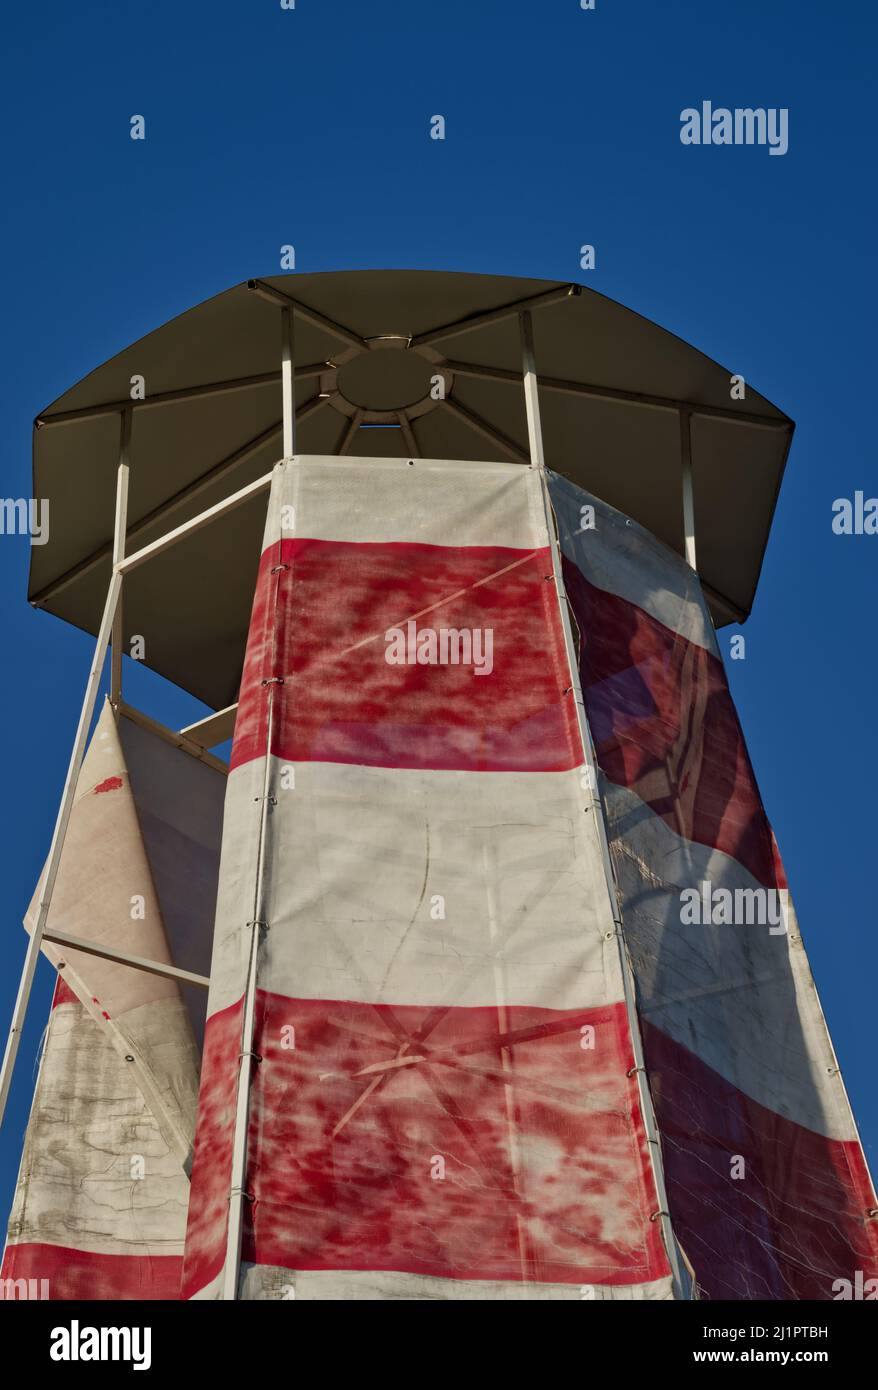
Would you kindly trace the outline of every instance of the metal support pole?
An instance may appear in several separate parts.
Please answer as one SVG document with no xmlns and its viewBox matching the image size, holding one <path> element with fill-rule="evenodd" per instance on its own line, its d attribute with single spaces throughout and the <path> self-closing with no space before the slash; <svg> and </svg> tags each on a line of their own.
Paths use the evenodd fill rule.
<svg viewBox="0 0 878 1390">
<path fill-rule="evenodd" d="M 238 1069 L 235 1123 L 233 1142 L 226 1254 L 223 1276 L 223 1301 L 233 1301 L 237 1299 L 243 1229 L 244 1204 L 248 1196 L 245 1192 L 247 1149 L 259 948 L 261 932 L 264 928 L 264 865 L 272 756 L 271 751 L 275 684 L 268 685 L 268 715 L 263 794 L 261 800 L 254 903 L 254 919 L 250 924 L 251 936 Z"/>
<path fill-rule="evenodd" d="M 580 681 L 578 656 L 563 577 L 560 548 L 546 472 L 538 404 L 538 388 L 528 313 L 521 314 L 523 375 L 532 467 L 539 476 L 553 572 L 553 578 L 564 638 L 571 687 L 587 776 L 584 811 L 591 816 L 597 830 L 609 907 L 618 949 L 626 1012 L 637 1078 L 640 1103 L 651 1160 L 659 1211 L 654 1218 L 660 1219 L 675 1299 L 687 1299 L 687 1286 L 682 1274 L 679 1248 L 671 1225 L 658 1128 L 646 1071 L 637 1013 L 634 980 L 624 938 L 614 872 L 610 854 L 606 815 L 598 777 L 598 769 Z"/>
<path fill-rule="evenodd" d="M 293 319 L 293 308 L 283 308 L 282 313 L 282 385 L 283 407 L 283 453 L 285 458 L 292 458 L 295 452 L 295 401 Z"/>
<path fill-rule="evenodd" d="M 683 407 L 680 412 L 681 455 L 682 465 L 682 490 L 685 557 L 687 562 L 693 570 L 697 570 L 696 555 L 694 493 L 691 448 L 691 412 Z"/>
<path fill-rule="evenodd" d="M 362 409 L 358 408 L 345 426 L 344 434 L 338 448 L 338 452 L 339 456 L 347 455 L 359 429 L 365 413 Z"/>
<path fill-rule="evenodd" d="M 43 941 L 58 945 L 106 960 L 125 965 L 150 974 L 207 989 L 211 986 L 209 977 L 190 972 L 166 963 L 135 955 L 71 934 L 47 928 L 43 934 Z"/>
<path fill-rule="evenodd" d="M 222 1300 L 237 1301 L 243 1230 L 244 1203 L 248 1196 L 244 1189 L 246 1176 L 247 1138 L 249 1119 L 250 1084 L 253 1063 L 252 1046 L 255 1015 L 256 985 L 261 926 L 257 920 L 250 924 L 252 933 L 250 945 L 241 1048 L 238 1061 L 238 1076 L 229 1204 L 226 1251 L 223 1275 Z"/>
<path fill-rule="evenodd" d="M 520 316 L 520 330 L 522 353 L 524 387 L 531 465 L 541 470 L 545 468 L 539 404 L 538 384 L 535 367 L 532 315 L 530 311 L 523 311 Z"/>
<path fill-rule="evenodd" d="M 117 714 L 133 723 L 138 725 L 171 746 L 211 768 L 226 778 L 229 772 L 228 765 L 221 759 L 209 751 L 207 746 L 197 737 L 190 738 L 186 730 L 176 731 L 147 715 L 142 711 L 122 700 Z"/>
<path fill-rule="evenodd" d="M 229 1211 L 222 1295 L 224 1302 L 237 1300 L 243 1229 L 244 1202 L 250 1197 L 245 1191 L 251 1082 L 252 1076 L 258 964 L 261 934 L 269 928 L 265 918 L 265 868 L 269 806 L 272 781 L 274 706 L 277 685 L 272 677 L 267 684 L 267 721 L 264 769 L 260 805 L 252 921 L 248 925 L 251 931 L 248 968 L 241 1033 L 229 1200 Z M 276 586 L 270 668 L 273 675 L 275 665 L 277 628 L 276 617 L 278 590 Z"/>
<path fill-rule="evenodd" d="M 116 508 L 112 562 L 115 567 L 124 557 L 126 540 L 130 447 L 134 408 L 127 406 L 122 410 L 120 424 L 121 431 L 119 460 L 117 476 Z M 111 667 L 110 700 L 114 709 L 118 709 L 122 696 L 123 600 L 120 592 L 113 624 L 111 647 Z"/>
<path fill-rule="evenodd" d="M 125 556 L 115 567 L 116 572 L 125 575 L 176 543 L 180 540 L 209 524 L 215 519 L 233 510 L 261 493 L 270 489 L 273 473 L 267 473 L 231 495 L 140 549 Z"/>
<path fill-rule="evenodd" d="M 233 737 L 238 709 L 237 702 L 185 727 L 179 731 L 181 739 L 198 745 L 204 749 L 209 749 Z"/>
<path fill-rule="evenodd" d="M 80 717 L 49 853 L 45 880 L 41 894 L 36 922 L 29 940 L 10 1029 L 0 1073 L 0 1124 L 3 1118 L 27 1009 L 75 795 L 77 784 L 122 584 L 122 574 L 115 568 L 112 574 L 88 679 Z M 126 482 L 121 470 L 117 484 L 117 524 L 121 513 L 119 495 Z"/>
</svg>

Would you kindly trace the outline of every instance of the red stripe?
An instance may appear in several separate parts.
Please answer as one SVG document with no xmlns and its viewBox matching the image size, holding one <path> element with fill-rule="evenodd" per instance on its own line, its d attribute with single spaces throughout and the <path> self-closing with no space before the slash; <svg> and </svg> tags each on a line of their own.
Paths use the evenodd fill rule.
<svg viewBox="0 0 878 1390">
<path fill-rule="evenodd" d="M 580 669 L 586 707 L 600 766 L 611 781 L 632 790 L 681 837 L 710 845 L 737 859 L 762 885 L 784 887 L 785 883 L 721 661 L 714 655 L 670 630 L 634 604 L 590 584 L 572 562 L 564 560 L 564 581 L 582 635 Z"/>
<path fill-rule="evenodd" d="M 696 1271 L 704 1296 L 716 1299 L 832 1300 L 834 1280 L 854 1280 L 858 1269 L 865 1279 L 878 1277 L 878 1227 L 866 1214 L 877 1205 L 858 1142 L 832 1140 L 797 1124 L 750 1099 L 692 1053 L 649 1023 L 641 1024 L 647 1064 L 663 1145 L 666 1177 L 674 1229 Z M 733 1157 L 745 1159 L 744 1179 L 731 1178 Z"/>
<path fill-rule="evenodd" d="M 77 996 L 64 978 L 59 974 L 57 978 L 51 1005 L 51 1010 L 61 1005 L 70 1003 L 79 1004 L 80 1002 Z"/>
<path fill-rule="evenodd" d="M 404 768 L 541 771 L 569 769 L 581 761 L 548 550 L 527 551 L 498 547 L 459 548 L 417 544 L 360 544 L 297 539 L 270 546 L 261 559 L 244 669 L 231 766 L 265 755 L 267 690 L 262 681 L 283 676 L 275 707 L 273 753 L 292 761 L 323 761 Z M 492 630 L 493 671 L 477 676 L 472 665 L 388 665 L 385 632 L 414 618 L 418 627 Z"/>
<path fill-rule="evenodd" d="M 102 1254 L 42 1243 L 20 1243 L 7 1246 L 0 1275 L 3 1280 L 36 1280 L 35 1291 L 39 1297 L 40 1281 L 48 1279 L 48 1296 L 50 1301 L 179 1300 L 183 1260 L 180 1256 Z M 14 1297 L 19 1297 L 21 1291 L 15 1290 Z"/>
<path fill-rule="evenodd" d="M 223 1268 L 226 1247 L 239 1056 L 241 1045 L 243 999 L 208 1018 L 205 1030 L 185 1247 L 182 1297 L 188 1298 L 211 1282 Z"/>
<path fill-rule="evenodd" d="M 533 1280 L 560 1283 L 631 1284 L 662 1277 L 668 1272 L 657 1223 L 649 1221 L 656 1204 L 639 1110 L 624 1005 L 574 1012 L 529 1008 L 431 1008 L 290 999 L 261 991 L 255 1047 L 264 1060 L 254 1069 L 247 1183 L 251 1195 L 243 1258 L 294 1270 L 390 1270 L 457 1279 Z M 209 1020 L 190 1214 L 197 1229 L 207 1229 L 206 1208 L 219 1220 L 221 1200 L 228 1197 L 229 1074 L 240 1030 L 239 1005 Z M 185 1284 L 192 1291 L 216 1271 L 217 1242 L 194 1275 Z M 372 1073 L 363 1069 L 407 1056 L 421 1060 Z M 581 1047 L 583 1025 L 595 1028 L 595 1049 Z"/>
</svg>

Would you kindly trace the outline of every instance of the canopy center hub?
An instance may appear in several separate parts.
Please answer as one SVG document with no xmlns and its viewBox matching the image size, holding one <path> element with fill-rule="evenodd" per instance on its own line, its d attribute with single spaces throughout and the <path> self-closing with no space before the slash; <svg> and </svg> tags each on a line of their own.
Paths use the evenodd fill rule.
<svg viewBox="0 0 878 1390">
<path fill-rule="evenodd" d="M 432 377 L 435 370 L 431 363 L 414 353 L 398 349 L 373 350 L 359 354 L 338 368 L 337 386 L 340 393 L 352 406 L 371 412 L 404 410 L 421 402 L 430 395 Z"/>
</svg>

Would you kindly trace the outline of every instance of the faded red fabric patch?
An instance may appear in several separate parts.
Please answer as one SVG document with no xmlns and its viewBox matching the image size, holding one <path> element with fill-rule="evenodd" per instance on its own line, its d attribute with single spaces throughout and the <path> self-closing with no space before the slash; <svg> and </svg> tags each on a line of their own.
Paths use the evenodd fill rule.
<svg viewBox="0 0 878 1390">
<path fill-rule="evenodd" d="M 275 693 L 272 752 L 291 761 L 323 761 L 405 768 L 541 771 L 570 769 L 582 761 L 548 549 L 525 551 L 509 548 L 330 542 L 299 538 L 272 545 L 262 556 L 251 622 L 231 764 L 233 768 L 266 752 L 268 678 L 284 678 Z M 413 620 L 419 630 L 491 633 L 491 673 L 477 676 L 475 663 L 397 664 L 388 662 L 388 632 Z"/>
<path fill-rule="evenodd" d="M 239 1055 L 241 1047 L 243 999 L 215 1014 L 206 1022 L 184 1258 L 183 1297 L 187 1298 L 210 1282 L 223 1268 L 227 1235 Z"/>
<path fill-rule="evenodd" d="M 639 1110 L 623 1004 L 574 1013 L 532 1008 L 431 1008 L 290 999 L 260 992 L 255 1047 L 264 1060 L 254 1068 L 247 1185 L 254 1202 L 248 1204 L 243 1259 L 293 1269 L 393 1270 L 451 1278 L 626 1284 L 656 1279 L 669 1273 L 657 1223 L 648 1220 L 657 1207 Z M 212 1121 L 200 1120 L 189 1233 L 224 1227 L 221 1203 L 228 1197 L 226 1121 L 218 1118 L 229 1103 L 228 1069 L 233 1062 L 228 1036 L 236 1011 L 226 1011 L 208 1024 L 206 1093 Z M 215 1258 L 203 1260 L 199 1273 L 203 1283 L 218 1270 Z M 187 1289 L 199 1285 L 187 1253 Z M 582 1047 L 587 1027 L 594 1028 L 593 1048 Z M 220 1055 L 225 1079 L 215 1076 Z"/>
<path fill-rule="evenodd" d="M 564 560 L 564 580 L 581 634 L 580 671 L 585 703 L 599 764 L 609 781 L 632 790 L 681 837 L 710 845 L 737 859 L 762 885 L 785 888 L 786 884 L 721 662 L 705 649 L 680 637 L 634 604 L 590 584 L 573 563 Z"/>
<path fill-rule="evenodd" d="M 56 980 L 51 1006 L 52 1009 L 64 1004 L 79 1004 L 80 1002 L 77 996 L 62 975 L 59 974 Z"/>
<path fill-rule="evenodd" d="M 167 1301 L 179 1299 L 183 1261 L 180 1256 L 102 1254 L 42 1243 L 23 1243 L 7 1245 L 0 1276 L 4 1280 L 34 1280 L 34 1297 L 41 1298 L 44 1287 L 49 1301 L 103 1301 L 124 1300 Z"/>
<path fill-rule="evenodd" d="M 93 794 L 101 794 L 120 789 L 123 784 L 123 779 L 119 776 L 110 776 L 93 788 Z"/>
<path fill-rule="evenodd" d="M 858 1268 L 866 1278 L 878 1278 L 878 1226 L 866 1216 L 875 1201 L 860 1145 L 854 1141 L 835 1141 L 797 1124 L 750 1099 L 687 1049 L 647 1022 L 641 1022 L 646 1059 L 663 1145 L 666 1178 L 675 1231 L 696 1271 L 704 1296 L 721 1300 L 832 1300 L 834 1280 L 854 1280 Z M 745 1160 L 744 1178 L 734 1181 L 730 1174 L 733 1155 Z"/>
</svg>

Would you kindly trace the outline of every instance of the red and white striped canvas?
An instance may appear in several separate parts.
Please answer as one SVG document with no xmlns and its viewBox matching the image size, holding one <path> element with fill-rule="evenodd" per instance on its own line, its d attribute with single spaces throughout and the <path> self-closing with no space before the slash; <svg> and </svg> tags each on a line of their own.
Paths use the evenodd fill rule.
<svg viewBox="0 0 878 1390">
<path fill-rule="evenodd" d="M 242 1021 L 256 902 L 263 902 L 250 1097 L 241 1298 L 438 1299 L 668 1298 L 671 1283 L 640 1109 L 614 924 L 583 765 L 538 475 L 516 465 L 310 457 L 286 461 L 275 472 L 242 686 L 226 806 L 220 888 L 185 1259 L 184 1295 L 218 1297 L 225 1268 L 238 1057 L 251 1046 Z M 266 846 L 258 859 L 267 752 Z"/>
<path fill-rule="evenodd" d="M 201 1022 L 195 1001 L 161 978 L 47 946 L 62 975 L 46 1037 L 2 1277 L 48 1282 L 53 1297 L 218 1297 L 227 1263 L 232 1149 L 240 1053 L 251 1053 L 241 1297 L 253 1299 L 667 1299 L 672 1288 L 640 1105 L 617 940 L 563 642 L 538 473 L 515 465 L 306 457 L 277 466 L 271 495 L 226 796 L 220 883 L 191 1190 L 187 1182 Z M 706 1298 L 825 1299 L 878 1274 L 874 1194 L 792 909 L 779 922 L 694 920 L 681 907 L 726 892 L 751 908 L 787 886 L 729 694 L 712 625 L 693 570 L 637 525 L 559 477 L 550 476 L 568 594 L 579 629 L 581 686 L 601 773 L 611 852 L 676 1233 Z M 49 924 L 206 973 L 223 778 L 105 709 L 83 769 Z M 244 1002 L 256 915 L 260 916 L 254 1037 L 244 1036 Z"/>
<path fill-rule="evenodd" d="M 780 898 L 767 900 L 763 890 L 787 891 L 781 863 L 755 780 L 697 577 L 684 561 L 633 522 L 557 476 L 551 486 L 564 559 L 565 584 L 581 633 L 580 670 L 586 709 L 600 767 L 627 946 L 635 974 L 646 1063 L 660 1126 L 673 1227 L 695 1270 L 702 1296 L 720 1299 L 832 1299 L 847 1284 L 878 1276 L 877 1204 L 792 907 L 778 924 Z M 724 891 L 739 894 L 736 924 L 714 905 Z M 704 907 L 683 915 L 681 893 L 694 888 Z"/>
</svg>

